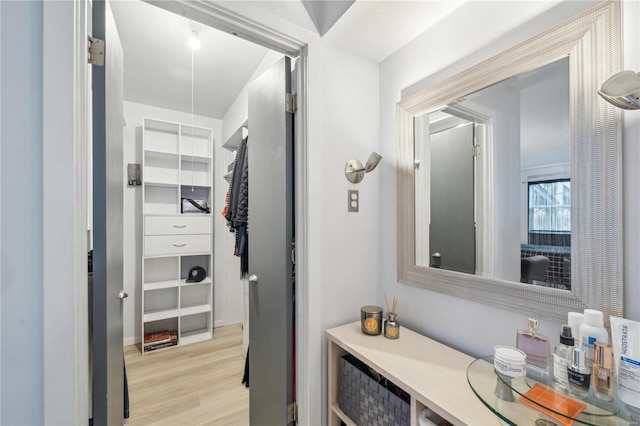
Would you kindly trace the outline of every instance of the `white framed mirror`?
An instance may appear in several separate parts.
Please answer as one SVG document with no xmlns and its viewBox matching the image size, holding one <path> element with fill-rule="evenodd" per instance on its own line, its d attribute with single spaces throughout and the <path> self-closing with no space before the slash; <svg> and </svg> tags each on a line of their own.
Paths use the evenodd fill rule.
<svg viewBox="0 0 640 426">
<path fill-rule="evenodd" d="M 607 320 L 609 315 L 622 315 L 623 260 L 622 245 L 622 112 L 596 95 L 605 79 L 621 70 L 621 4 L 617 1 L 606 1 L 514 47 L 433 86 L 424 89 L 399 102 L 397 106 L 398 151 L 397 178 L 398 238 L 398 281 L 561 323 L 566 321 L 566 312 L 591 308 L 603 311 Z M 500 249 L 499 235 L 514 232 L 506 227 L 498 202 L 504 196 L 495 192 L 496 188 L 510 185 L 519 189 L 525 179 L 521 175 L 514 177 L 514 182 L 507 181 L 504 174 L 499 173 L 507 142 L 500 139 L 500 126 L 506 123 L 502 113 L 482 107 L 471 111 L 464 102 L 480 91 L 510 79 L 546 68 L 566 68 L 568 63 L 568 137 L 570 165 L 558 169 L 557 177 L 568 172 L 570 183 L 570 244 L 570 262 L 564 262 L 571 282 L 566 286 L 542 286 L 520 282 L 521 235 L 528 233 L 517 230 L 515 249 L 510 252 Z M 474 185 L 484 184 L 484 191 L 472 190 L 471 202 L 477 208 L 471 215 L 471 228 L 476 228 L 471 242 L 462 243 L 449 251 L 462 251 L 470 246 L 475 265 L 457 270 L 442 269 L 434 260 L 440 252 L 431 249 L 428 240 L 435 232 L 428 232 L 432 219 L 424 194 L 436 190 L 425 175 L 425 162 L 432 154 L 422 141 L 430 138 L 428 128 L 436 126 L 436 113 L 440 111 L 478 126 L 472 133 L 481 142 L 489 160 L 476 161 Z M 498 273 L 500 259 L 510 256 L 516 259 L 506 262 L 515 273 Z M 517 212 L 522 210 L 522 197 L 516 195 L 511 208 Z M 459 123 L 449 127 L 466 127 Z"/>
</svg>

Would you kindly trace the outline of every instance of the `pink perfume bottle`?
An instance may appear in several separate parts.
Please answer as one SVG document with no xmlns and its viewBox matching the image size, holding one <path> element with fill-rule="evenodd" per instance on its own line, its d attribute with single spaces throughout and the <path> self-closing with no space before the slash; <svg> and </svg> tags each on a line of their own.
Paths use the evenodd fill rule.
<svg viewBox="0 0 640 426">
<path fill-rule="evenodd" d="M 547 370 L 549 362 L 550 350 L 550 346 L 549 339 L 545 336 L 538 333 L 538 320 L 530 318 L 528 320 L 528 330 L 518 330 L 517 332 L 516 347 L 526 353 L 526 361 L 527 365 L 543 371 Z"/>
</svg>

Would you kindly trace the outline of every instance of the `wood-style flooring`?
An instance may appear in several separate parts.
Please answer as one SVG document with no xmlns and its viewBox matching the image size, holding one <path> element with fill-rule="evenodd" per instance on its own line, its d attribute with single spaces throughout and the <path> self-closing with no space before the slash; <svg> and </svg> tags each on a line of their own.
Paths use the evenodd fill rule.
<svg viewBox="0 0 640 426">
<path fill-rule="evenodd" d="M 126 422 L 127 426 L 142 425 L 211 425 L 220 426 L 249 424 L 249 389 L 241 384 L 244 368 L 244 357 L 242 353 L 242 325 L 234 325 L 214 329 L 214 338 L 208 341 L 142 355 L 138 344 L 129 346 L 124 348 L 130 399 L 130 417 Z"/>
</svg>

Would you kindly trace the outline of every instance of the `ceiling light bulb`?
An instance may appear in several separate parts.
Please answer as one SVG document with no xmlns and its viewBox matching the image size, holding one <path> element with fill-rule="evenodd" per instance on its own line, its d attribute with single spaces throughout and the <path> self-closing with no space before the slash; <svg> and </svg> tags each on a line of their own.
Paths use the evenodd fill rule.
<svg viewBox="0 0 640 426">
<path fill-rule="evenodd" d="M 192 31 L 192 34 L 188 41 L 189 46 L 194 50 L 199 50 L 201 46 L 201 41 L 200 43 L 199 35 L 197 31 Z"/>
</svg>

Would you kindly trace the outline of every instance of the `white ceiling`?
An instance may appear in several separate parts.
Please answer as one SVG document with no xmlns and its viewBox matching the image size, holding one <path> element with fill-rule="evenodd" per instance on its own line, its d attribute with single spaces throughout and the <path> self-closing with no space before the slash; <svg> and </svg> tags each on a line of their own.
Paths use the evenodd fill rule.
<svg viewBox="0 0 640 426">
<path fill-rule="evenodd" d="M 324 38 L 340 46 L 346 50 L 364 57 L 375 62 L 379 62 L 383 60 L 443 18 L 465 2 L 461 0 L 357 0 L 343 15 L 326 34 Z"/>
<path fill-rule="evenodd" d="M 118 0 L 111 3 L 124 51 L 125 71 L 125 100 L 191 113 L 191 50 L 186 43 L 190 34 L 184 18 L 149 4 L 136 0 Z M 462 0 L 435 1 L 375 0 L 356 0 L 323 37 L 346 50 L 375 62 L 380 62 L 462 4 Z M 200 35 L 202 46 L 194 55 L 194 110 L 196 114 L 221 119 L 267 53 L 265 48 L 211 28 L 207 28 Z M 254 7 L 311 31 L 318 31 L 301 0 L 260 1 L 236 0 L 242 2 L 243 6 Z M 331 1 L 319 2 L 328 8 L 332 7 Z M 335 15 L 335 11 L 326 10 L 325 16 Z M 222 6 L 233 2 L 219 1 Z"/>
<path fill-rule="evenodd" d="M 124 51 L 124 82 L 125 100 L 191 113 L 191 50 L 187 43 L 190 35 L 185 18 L 141 1 L 113 1 L 111 4 Z M 200 35 L 202 46 L 194 55 L 194 113 L 201 115 L 221 119 L 266 54 L 267 49 L 220 31 L 207 27 Z"/>
</svg>

